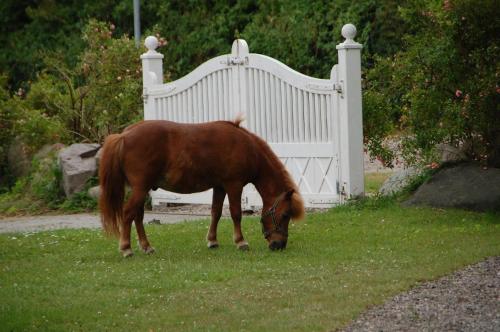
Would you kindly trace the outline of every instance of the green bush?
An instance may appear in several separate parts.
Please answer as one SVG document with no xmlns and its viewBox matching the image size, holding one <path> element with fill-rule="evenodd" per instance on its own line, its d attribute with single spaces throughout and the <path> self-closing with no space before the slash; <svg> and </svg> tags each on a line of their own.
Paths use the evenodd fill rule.
<svg viewBox="0 0 500 332">
<path fill-rule="evenodd" d="M 373 88 L 377 93 L 387 97 L 385 105 L 377 105 L 389 113 L 398 115 L 400 124 L 406 135 L 403 141 L 403 154 L 408 161 L 414 162 L 419 158 L 428 163 L 437 158 L 435 148 L 438 143 L 447 143 L 465 148 L 469 157 L 494 166 L 500 166 L 500 90 L 498 86 L 500 67 L 497 59 L 500 49 L 499 38 L 500 22 L 497 18 L 500 14 L 499 5 L 493 0 L 482 1 L 480 5 L 474 0 L 436 1 L 412 1 L 400 11 L 406 23 L 414 32 L 406 36 L 407 47 L 392 57 L 378 61 L 372 72 Z M 394 107 L 399 109 L 398 113 L 393 112 Z"/>
<path fill-rule="evenodd" d="M 52 151 L 47 156 L 34 158 L 28 175 L 17 179 L 15 183 L 9 192 L 0 195 L 0 214 L 5 215 L 36 214 L 52 211 L 67 212 L 75 212 L 94 211 L 97 207 L 97 200 L 87 195 L 87 192 L 90 187 L 97 185 L 97 178 L 94 177 L 88 180 L 84 189 L 68 198 L 66 198 L 62 185 L 62 172 L 57 161 L 57 151 Z"/>
</svg>

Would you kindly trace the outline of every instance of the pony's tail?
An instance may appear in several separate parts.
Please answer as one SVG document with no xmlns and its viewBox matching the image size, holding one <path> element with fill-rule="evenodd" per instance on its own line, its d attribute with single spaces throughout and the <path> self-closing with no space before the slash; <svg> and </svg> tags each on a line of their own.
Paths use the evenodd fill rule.
<svg viewBox="0 0 500 332">
<path fill-rule="evenodd" d="M 233 122 L 235 126 L 239 127 L 241 122 L 245 121 L 245 115 L 243 113 L 239 112 L 234 119 Z"/>
<path fill-rule="evenodd" d="M 99 202 L 101 217 L 101 221 L 105 234 L 112 236 L 119 236 L 119 226 L 123 218 L 123 204 L 125 192 L 125 184 L 126 178 L 121 166 L 121 159 L 123 140 L 121 134 L 112 134 L 107 137 L 104 142 L 103 151 L 100 161 L 99 170 L 99 179 L 101 191 Z"/>
</svg>

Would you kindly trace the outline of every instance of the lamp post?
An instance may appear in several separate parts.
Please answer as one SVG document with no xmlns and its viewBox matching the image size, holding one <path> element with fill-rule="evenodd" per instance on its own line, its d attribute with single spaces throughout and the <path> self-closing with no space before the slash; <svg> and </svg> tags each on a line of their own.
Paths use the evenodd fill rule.
<svg viewBox="0 0 500 332">
<path fill-rule="evenodd" d="M 136 47 L 140 47 L 140 39 L 141 35 L 140 28 L 140 0 L 133 0 L 134 20 L 134 31 L 135 43 Z"/>
</svg>

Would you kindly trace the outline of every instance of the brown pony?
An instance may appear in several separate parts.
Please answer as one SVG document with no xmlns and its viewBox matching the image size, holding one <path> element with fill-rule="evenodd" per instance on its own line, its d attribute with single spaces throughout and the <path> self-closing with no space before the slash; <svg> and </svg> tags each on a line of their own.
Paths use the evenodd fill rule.
<svg viewBox="0 0 500 332">
<path fill-rule="evenodd" d="M 284 249 L 287 243 L 289 220 L 302 218 L 304 214 L 304 205 L 297 188 L 284 166 L 264 140 L 238 125 L 243 120 L 238 118 L 232 122 L 222 121 L 198 124 L 182 124 L 166 121 L 143 121 L 128 127 L 120 134 L 112 134 L 106 138 L 100 163 L 99 176 L 102 193 L 100 199 L 101 221 L 105 232 L 109 234 L 119 236 L 119 247 L 124 257 L 133 255 L 130 243 L 131 224 L 134 220 L 140 245 L 145 253 L 155 252 L 148 240 L 143 226 L 144 204 L 148 191 L 159 188 L 178 193 L 191 193 L 204 191 L 213 188 L 213 197 L 211 213 L 211 223 L 207 236 L 208 248 L 217 247 L 217 225 L 221 215 L 226 193 L 229 199 L 231 216 L 234 224 L 234 233 L 233 240 L 239 249 L 248 249 L 248 244 L 244 239 L 241 229 L 241 197 L 243 187 L 249 183 L 254 184 L 263 201 L 262 230 L 271 250 Z M 127 182 L 131 188 L 131 196 L 123 208 L 125 192 L 124 187 Z"/>
</svg>

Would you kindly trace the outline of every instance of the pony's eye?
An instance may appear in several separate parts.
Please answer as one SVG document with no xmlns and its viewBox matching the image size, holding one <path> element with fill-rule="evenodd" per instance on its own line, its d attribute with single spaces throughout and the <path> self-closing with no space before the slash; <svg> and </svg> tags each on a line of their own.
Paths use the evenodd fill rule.
<svg viewBox="0 0 500 332">
<path fill-rule="evenodd" d="M 285 220 L 290 218 L 289 214 L 286 213 L 282 215 L 282 219 Z"/>
</svg>

